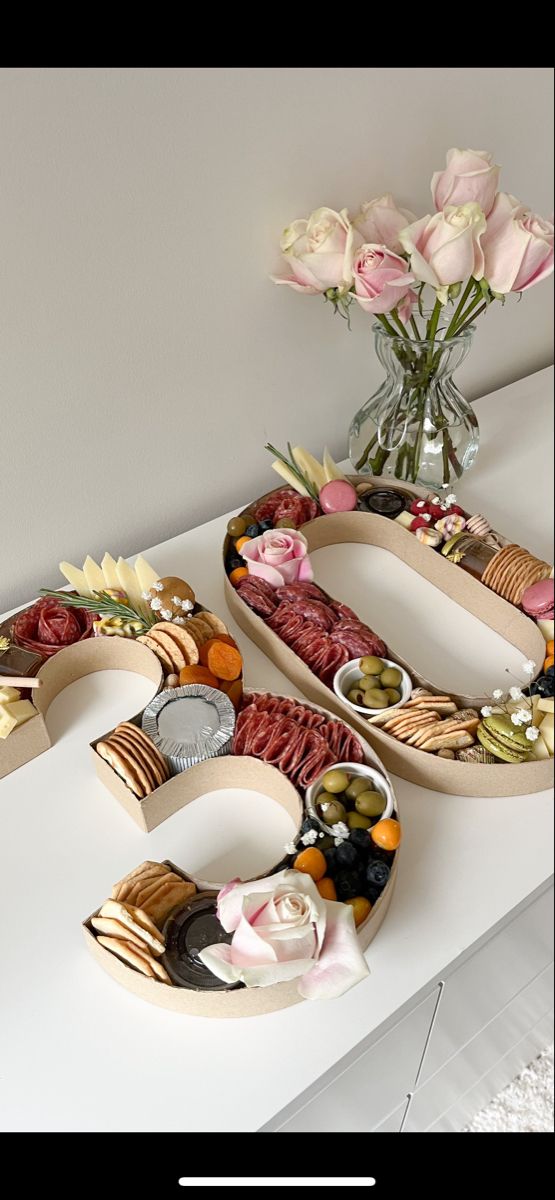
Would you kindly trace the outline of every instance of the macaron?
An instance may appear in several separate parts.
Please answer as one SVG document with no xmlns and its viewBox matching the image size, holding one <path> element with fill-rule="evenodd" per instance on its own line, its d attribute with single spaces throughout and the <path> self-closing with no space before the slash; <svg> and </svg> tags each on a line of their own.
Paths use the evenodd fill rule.
<svg viewBox="0 0 555 1200">
<path fill-rule="evenodd" d="M 483 747 L 497 758 L 508 763 L 521 763 L 527 758 L 530 752 L 532 743 L 528 740 L 523 729 L 513 724 L 509 716 L 502 713 L 492 715 L 483 719 L 477 729 L 476 733 L 479 741 Z"/>
<path fill-rule="evenodd" d="M 333 479 L 325 484 L 319 494 L 319 499 L 323 512 L 327 514 L 351 511 L 356 508 L 358 499 L 355 487 L 346 480 Z"/>
<path fill-rule="evenodd" d="M 554 611 L 555 581 L 551 579 L 544 579 L 533 584 L 524 591 L 521 600 L 521 605 L 525 613 L 532 618 L 546 620 L 553 619 Z"/>
</svg>

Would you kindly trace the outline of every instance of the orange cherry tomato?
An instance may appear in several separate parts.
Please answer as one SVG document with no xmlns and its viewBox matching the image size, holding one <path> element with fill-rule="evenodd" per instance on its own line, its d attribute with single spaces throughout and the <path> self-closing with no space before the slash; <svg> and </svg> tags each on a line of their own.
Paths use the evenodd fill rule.
<svg viewBox="0 0 555 1200">
<path fill-rule="evenodd" d="M 241 579 L 246 577 L 249 573 L 247 567 L 238 567 L 230 572 L 229 579 L 231 583 L 235 588 Z"/>
<path fill-rule="evenodd" d="M 553 639 L 546 642 L 546 653 L 547 657 L 553 656 L 555 652 L 555 642 Z"/>
<path fill-rule="evenodd" d="M 337 894 L 334 882 L 329 876 L 325 876 L 317 882 L 317 889 L 322 898 L 332 901 L 337 900 Z"/>
<path fill-rule="evenodd" d="M 320 850 L 315 847 L 308 847 L 299 853 L 294 861 L 293 868 L 309 875 L 316 882 L 320 881 L 326 873 L 327 867 L 327 863 L 324 855 Z"/>
<path fill-rule="evenodd" d="M 545 659 L 543 668 L 546 672 L 549 667 L 554 665 L 555 660 L 553 655 L 550 655 Z"/>
<path fill-rule="evenodd" d="M 375 824 L 369 831 L 372 839 L 375 843 L 383 849 L 391 851 L 398 849 L 401 839 L 401 826 L 397 820 L 390 818 L 384 818 Z"/>
<path fill-rule="evenodd" d="M 235 547 L 239 553 L 243 546 L 253 538 L 246 536 L 242 536 L 235 541 Z"/>
<path fill-rule="evenodd" d="M 355 926 L 359 926 L 367 917 L 370 914 L 372 906 L 370 901 L 366 897 L 358 896 L 345 901 L 345 903 L 352 907 L 354 916 Z"/>
</svg>

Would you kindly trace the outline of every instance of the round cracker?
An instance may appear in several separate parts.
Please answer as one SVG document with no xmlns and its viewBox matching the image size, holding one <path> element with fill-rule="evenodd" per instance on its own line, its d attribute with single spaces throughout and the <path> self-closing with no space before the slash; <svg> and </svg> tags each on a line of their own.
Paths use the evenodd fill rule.
<svg viewBox="0 0 555 1200">
<path fill-rule="evenodd" d="M 184 665 L 197 665 L 199 661 L 198 646 L 196 641 L 191 634 L 189 634 L 186 627 L 177 624 L 173 622 L 158 622 L 156 627 L 166 633 L 176 644 L 180 649 L 185 659 Z"/>
<path fill-rule="evenodd" d="M 135 766 L 134 762 L 121 748 L 112 746 L 108 741 L 100 742 L 96 746 L 96 750 L 123 780 L 127 787 L 141 800 L 145 795 L 144 787 L 139 776 L 139 771 Z"/>
<path fill-rule="evenodd" d="M 115 918 L 98 916 L 91 918 L 91 924 L 96 932 L 130 942 L 139 948 L 145 947 L 146 943 L 127 927 L 119 920 Z"/>
<path fill-rule="evenodd" d="M 160 786 L 166 781 L 167 776 L 162 770 L 158 761 L 148 748 L 131 734 L 127 731 L 117 729 L 110 737 L 108 741 L 126 745 L 134 755 L 135 759 L 143 765 L 145 770 L 151 776 L 152 782 L 152 791 Z"/>
<path fill-rule="evenodd" d="M 159 785 L 156 773 L 150 764 L 142 748 L 134 740 L 124 733 L 119 732 L 111 734 L 108 740 L 109 744 L 128 753 L 139 771 L 143 771 L 148 781 L 149 791 L 152 792 Z"/>
<path fill-rule="evenodd" d="M 149 977 L 154 977 L 154 971 L 151 962 L 128 941 L 122 939 L 100 935 L 97 939 L 100 944 L 133 967 Z"/>
<path fill-rule="evenodd" d="M 229 631 L 224 622 L 214 613 L 208 611 L 204 611 L 199 614 L 204 622 L 211 626 L 215 634 L 224 634 L 229 636 Z"/>
<path fill-rule="evenodd" d="M 175 673 L 175 669 L 172 661 L 169 657 L 165 649 L 161 645 L 148 635 L 145 634 L 136 639 L 146 645 L 158 658 L 167 673 Z"/>
<path fill-rule="evenodd" d="M 157 624 L 150 629 L 148 636 L 160 646 L 164 650 L 172 665 L 172 673 L 179 674 L 180 670 L 186 665 L 185 657 L 177 641 Z"/>
<path fill-rule="evenodd" d="M 169 768 L 165 759 L 151 740 L 140 728 L 130 722 L 122 722 L 116 728 L 115 733 L 124 733 L 148 754 L 153 765 L 155 763 L 162 777 L 161 783 L 165 782 L 169 777 Z"/>
</svg>

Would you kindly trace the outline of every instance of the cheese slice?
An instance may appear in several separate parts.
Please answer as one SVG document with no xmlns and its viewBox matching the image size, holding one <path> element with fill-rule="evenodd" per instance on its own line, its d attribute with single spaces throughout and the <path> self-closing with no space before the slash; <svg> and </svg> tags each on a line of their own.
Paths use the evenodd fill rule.
<svg viewBox="0 0 555 1200">
<path fill-rule="evenodd" d="M 117 565 L 115 560 L 109 553 L 105 553 L 101 563 L 101 568 L 104 581 L 104 587 L 107 589 L 119 589 L 120 585 L 117 569 Z"/>
<path fill-rule="evenodd" d="M 37 711 L 29 700 L 18 700 L 14 702 L 0 703 L 0 738 L 5 739 L 11 733 L 13 729 L 22 724 L 32 717 L 36 715 Z"/>
<path fill-rule="evenodd" d="M 537 622 L 538 627 L 543 635 L 546 642 L 550 641 L 554 639 L 554 631 L 555 623 L 553 619 L 539 619 Z"/>
<path fill-rule="evenodd" d="M 309 497 L 307 489 L 299 482 L 297 478 L 286 464 L 282 463 L 279 459 L 272 463 L 272 467 L 284 480 L 290 486 L 302 496 Z"/>
<path fill-rule="evenodd" d="M 104 590 L 105 584 L 103 573 L 99 565 L 88 555 L 83 565 L 83 570 L 89 591 L 91 595 L 95 592 L 100 592 Z"/>
<path fill-rule="evenodd" d="M 298 446 L 293 448 L 292 454 L 297 466 L 315 487 L 318 494 L 327 481 L 326 475 L 323 467 L 314 457 L 314 456 L 302 447 Z"/>
<path fill-rule="evenodd" d="M 62 574 L 70 584 L 73 589 L 81 596 L 89 597 L 91 594 L 84 572 L 80 569 L 67 562 L 60 562 L 59 567 Z"/>
<path fill-rule="evenodd" d="M 414 519 L 414 514 L 411 514 L 408 510 L 403 510 L 398 516 L 394 518 L 396 522 L 403 526 L 404 528 L 409 529 L 411 524 Z"/>
<path fill-rule="evenodd" d="M 544 713 L 549 713 L 554 714 L 555 710 L 555 703 L 553 697 L 538 697 L 538 710 Z"/>
<path fill-rule="evenodd" d="M 539 728 L 540 736 L 544 741 L 547 747 L 550 757 L 554 755 L 555 744 L 554 731 L 554 717 L 553 713 L 547 713 L 544 717 Z"/>
<path fill-rule="evenodd" d="M 152 586 L 160 578 L 159 573 L 154 570 L 141 554 L 136 560 L 134 568 L 141 591 L 148 591 Z"/>
<path fill-rule="evenodd" d="M 538 761 L 548 760 L 551 757 L 547 746 L 540 732 L 540 736 L 531 744 L 530 759 Z"/>
<path fill-rule="evenodd" d="M 344 474 L 337 465 L 331 456 L 327 447 L 325 447 L 323 454 L 323 465 L 326 481 L 331 481 L 334 479 L 344 480 L 346 478 Z"/>
<path fill-rule="evenodd" d="M 20 691 L 16 688 L 6 685 L 1 687 L 0 688 L 0 703 L 16 701 L 20 699 Z"/>
<path fill-rule="evenodd" d="M 121 556 L 117 563 L 117 573 L 119 580 L 120 587 L 127 593 L 131 607 L 136 611 L 143 614 L 145 610 L 145 604 L 141 597 L 141 590 L 137 576 L 132 567 Z"/>
</svg>

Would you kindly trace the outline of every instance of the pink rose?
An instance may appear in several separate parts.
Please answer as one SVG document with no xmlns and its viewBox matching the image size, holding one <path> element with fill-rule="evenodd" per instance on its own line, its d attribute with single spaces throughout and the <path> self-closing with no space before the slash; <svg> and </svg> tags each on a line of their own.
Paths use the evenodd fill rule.
<svg viewBox="0 0 555 1200">
<path fill-rule="evenodd" d="M 298 978 L 300 995 L 308 999 L 330 999 L 340 996 L 368 974 L 368 967 L 358 944 L 351 907 L 342 903 L 323 900 L 310 876 L 296 870 L 285 870 L 270 877 L 249 882 L 231 881 L 218 894 L 218 917 L 225 930 L 233 934 L 231 944 L 220 943 L 207 947 L 198 954 L 202 962 L 219 978 L 231 984 L 241 981 L 248 987 L 266 986 Z"/>
<path fill-rule="evenodd" d="M 349 291 L 352 281 L 353 230 L 346 208 L 339 213 L 324 207 L 313 212 L 308 220 L 295 220 L 283 233 L 280 246 L 286 265 L 284 275 L 271 277 L 277 284 L 286 284 L 299 291 L 311 294 L 324 293 L 329 289 L 338 289 L 342 292 Z"/>
<path fill-rule="evenodd" d="M 275 529 L 267 531 L 245 543 L 240 552 L 246 563 L 250 574 L 265 579 L 272 587 L 276 588 L 288 583 L 299 581 L 313 581 L 313 571 L 307 552 L 307 540 L 301 532 L 293 529 Z"/>
<path fill-rule="evenodd" d="M 409 286 L 414 282 L 414 276 L 410 273 L 406 260 L 389 250 L 384 245 L 364 244 L 356 254 L 353 265 L 355 294 L 360 305 L 366 312 L 376 314 L 387 313 L 398 307 L 401 319 L 406 320 L 416 299 L 416 295 Z"/>
<path fill-rule="evenodd" d="M 358 214 L 353 220 L 353 226 L 361 236 L 364 243 L 384 246 L 395 252 L 401 252 L 401 244 L 399 240 L 399 232 L 418 218 L 408 210 L 398 208 L 392 195 L 388 193 L 378 198 L 363 204 Z"/>
<path fill-rule="evenodd" d="M 446 167 L 443 171 L 433 173 L 431 184 L 432 195 L 436 210 L 441 211 L 448 205 L 457 206 L 472 202 L 477 203 L 487 216 L 493 206 L 499 179 L 500 167 L 492 163 L 492 155 L 488 152 L 468 149 L 462 150 L 454 148 L 447 152 Z"/>
<path fill-rule="evenodd" d="M 553 272 L 554 260 L 554 224 L 532 213 L 514 197 L 506 193 L 499 193 L 488 219 L 482 242 L 485 260 L 484 274 L 492 291 L 503 295 L 509 292 L 522 292 L 544 279 Z"/>
<path fill-rule="evenodd" d="M 400 239 L 405 250 L 410 256 L 410 268 L 416 278 L 436 288 L 438 296 L 442 303 L 446 303 L 449 286 L 471 277 L 480 280 L 484 273 L 484 257 L 480 242 L 486 227 L 486 220 L 479 204 L 469 202 L 457 207 L 447 206 L 443 212 L 421 218 L 401 232 Z"/>
</svg>

